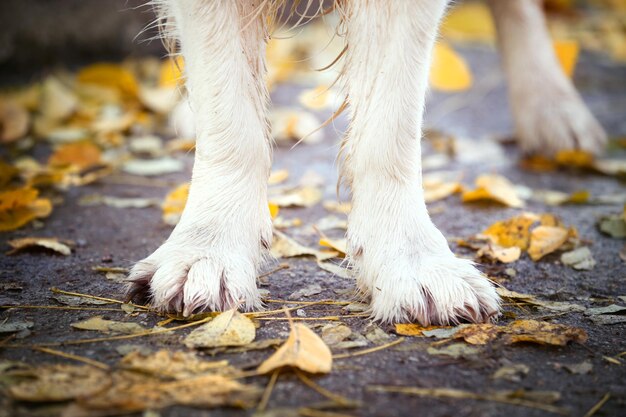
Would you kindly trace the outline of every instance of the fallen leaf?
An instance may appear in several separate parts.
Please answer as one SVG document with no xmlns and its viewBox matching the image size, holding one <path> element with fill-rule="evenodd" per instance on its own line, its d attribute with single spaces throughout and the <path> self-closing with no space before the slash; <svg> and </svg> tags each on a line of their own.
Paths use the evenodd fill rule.
<svg viewBox="0 0 626 417">
<path fill-rule="evenodd" d="M 510 207 L 519 208 L 524 206 L 524 202 L 520 198 L 514 186 L 509 180 L 502 176 L 494 174 L 485 174 L 478 177 L 475 181 L 476 189 L 463 192 L 462 197 L 462 202 L 472 202 L 485 200 L 490 201 L 494 201 Z"/>
<path fill-rule="evenodd" d="M 92 206 L 100 204 L 116 208 L 145 208 L 159 205 L 159 200 L 151 198 L 127 198 L 94 194 L 96 195 L 88 195 L 81 198 L 78 203 L 82 206 Z"/>
<path fill-rule="evenodd" d="M 174 87 L 160 87 L 154 88 L 142 86 L 138 91 L 138 96 L 139 100 L 146 108 L 155 113 L 166 115 L 171 112 L 181 99 L 181 95 L 178 89 Z"/>
<path fill-rule="evenodd" d="M 74 167 L 80 170 L 84 170 L 94 166 L 102 164 L 102 155 L 100 149 L 94 144 L 90 142 L 84 141 L 82 142 L 70 143 L 62 145 L 55 150 L 48 160 L 48 164 L 53 167 Z"/>
<path fill-rule="evenodd" d="M 558 60 L 564 73 L 569 77 L 572 78 L 579 54 L 580 46 L 578 42 L 574 40 L 557 40 L 552 43 Z"/>
<path fill-rule="evenodd" d="M 218 373 L 233 372 L 232 368 L 228 366 L 228 361 L 224 360 L 214 362 L 202 360 L 194 353 L 190 352 L 175 351 L 163 350 L 152 353 L 146 353 L 134 350 L 125 355 L 119 363 L 122 368 L 160 377 L 161 378 L 171 378 L 179 380 L 195 377 L 207 373 Z"/>
<path fill-rule="evenodd" d="M 291 331 L 287 340 L 277 351 L 260 365 L 258 369 L 258 373 L 265 374 L 269 373 L 277 369 L 288 367 L 297 368 L 306 372 L 313 373 L 330 373 L 332 366 L 332 354 L 329 348 L 319 336 L 303 324 L 297 323 L 291 325 Z"/>
<path fill-rule="evenodd" d="M 442 23 L 441 32 L 446 38 L 462 42 L 492 42 L 495 38 L 495 28 L 491 14 L 485 4 L 481 2 L 466 2 L 455 6 L 447 15 Z"/>
<path fill-rule="evenodd" d="M 34 323 L 30 321 L 9 321 L 3 320 L 0 324 L 0 333 L 14 333 L 19 332 L 30 329 L 34 326 Z"/>
<path fill-rule="evenodd" d="M 305 143 L 319 143 L 324 137 L 322 129 L 318 130 L 322 124 L 320 120 L 313 114 L 307 111 L 287 109 L 274 109 L 270 114 L 270 119 L 272 127 L 272 133 L 274 138 L 278 143 L 293 140 L 299 141 L 301 140 Z"/>
<path fill-rule="evenodd" d="M 476 255 L 479 258 L 484 258 L 497 261 L 504 263 L 510 263 L 516 261 L 520 258 L 522 252 L 520 248 L 516 246 L 505 248 L 496 245 L 488 244 L 479 249 Z"/>
<path fill-rule="evenodd" d="M 115 321 L 104 319 L 100 316 L 95 316 L 85 320 L 71 324 L 72 327 L 77 329 L 86 330 L 98 331 L 106 333 L 111 333 L 132 334 L 144 332 L 147 329 L 136 323 Z"/>
<path fill-rule="evenodd" d="M 347 326 L 343 324 L 330 323 L 321 328 L 321 338 L 327 345 L 331 346 L 336 345 L 350 337 L 353 331 Z"/>
<path fill-rule="evenodd" d="M 317 204 L 321 201 L 323 194 L 321 190 L 316 187 L 307 186 L 303 187 L 300 187 L 281 195 L 269 196 L 269 202 L 281 207 L 311 207 Z"/>
<path fill-rule="evenodd" d="M 593 369 L 593 364 L 589 361 L 588 360 L 575 364 L 565 364 L 561 366 L 570 372 L 573 374 L 584 375 L 590 373 Z"/>
<path fill-rule="evenodd" d="M 288 179 L 289 177 L 289 171 L 285 169 L 280 169 L 282 170 L 272 171 L 268 180 L 268 185 L 276 185 L 282 183 Z"/>
<path fill-rule="evenodd" d="M 157 156 L 163 153 L 163 144 L 162 140 L 158 136 L 152 135 L 142 135 L 130 138 L 128 144 L 130 151 L 136 154 L 146 154 L 152 156 Z"/>
<path fill-rule="evenodd" d="M 450 357 L 454 359 L 465 358 L 470 358 L 479 354 L 482 351 L 478 348 L 462 343 L 454 343 L 444 347 L 438 348 L 432 346 L 427 348 L 427 353 L 431 355 L 441 356 L 445 356 Z"/>
<path fill-rule="evenodd" d="M 55 294 L 50 297 L 51 298 L 60 304 L 69 306 L 92 305 L 103 305 L 112 304 L 112 302 L 108 301 L 90 298 L 60 294 Z M 125 278 L 125 284 L 127 281 Z M 124 277 L 126 278 L 127 274 Z"/>
<path fill-rule="evenodd" d="M 13 166 L 4 162 L 4 161 L 0 160 L 0 190 L 4 189 L 4 187 L 11 183 L 12 180 L 19 174 L 19 170 Z"/>
<path fill-rule="evenodd" d="M 508 324 L 504 339 L 505 343 L 510 344 L 524 342 L 553 345 L 564 346 L 569 342 L 586 343 L 588 335 L 583 329 L 533 320 L 518 320 Z"/>
<path fill-rule="evenodd" d="M 451 46 L 444 42 L 439 42 L 434 46 L 432 64 L 430 72 L 430 84 L 434 89 L 447 92 L 463 91 L 471 87 L 472 83 L 472 76 L 469 67 L 464 59 L 458 54 L 454 50 Z"/>
<path fill-rule="evenodd" d="M 527 375 L 530 369 L 527 365 L 523 364 L 512 364 L 503 366 L 496 371 L 492 376 L 493 379 L 503 379 L 512 382 L 520 382 L 522 378 Z"/>
<path fill-rule="evenodd" d="M 12 255 L 17 253 L 20 251 L 35 248 L 41 248 L 53 251 L 62 255 L 67 256 L 71 254 L 71 249 L 67 244 L 60 241 L 56 238 L 30 237 L 22 238 L 10 240 L 7 242 L 13 249 L 5 254 Z"/>
<path fill-rule="evenodd" d="M 530 243 L 530 228 L 535 222 L 539 221 L 539 216 L 529 213 L 525 213 L 503 221 L 499 221 L 493 224 L 480 234 L 492 239 L 494 243 L 502 247 L 517 247 L 523 250 L 527 250 Z"/>
<path fill-rule="evenodd" d="M 568 239 L 569 233 L 567 229 L 561 227 L 545 226 L 537 226 L 531 233 L 530 245 L 527 252 L 533 261 L 537 261 L 546 255 L 555 251 L 561 247 Z"/>
<path fill-rule="evenodd" d="M 323 261 L 338 256 L 340 253 L 333 251 L 320 251 L 303 245 L 281 232 L 274 230 L 274 235 L 271 250 L 272 257 L 283 258 L 303 256 L 314 256 L 319 261 Z"/>
<path fill-rule="evenodd" d="M 566 167 L 587 168 L 592 168 L 593 166 L 594 156 L 590 153 L 585 151 L 579 150 L 560 150 L 555 156 L 555 160 L 558 165 Z"/>
<path fill-rule="evenodd" d="M 134 159 L 127 162 L 121 167 L 123 171 L 130 174 L 144 176 L 155 176 L 183 171 L 184 165 L 182 161 L 168 157 L 163 157 L 161 158 L 146 160 L 148 159 Z"/>
<path fill-rule="evenodd" d="M 338 100 L 338 96 L 330 86 L 326 85 L 321 85 L 312 89 L 308 89 L 301 92 L 298 97 L 300 104 L 312 110 L 320 110 L 336 106 Z"/>
<path fill-rule="evenodd" d="M 303 297 L 309 297 L 313 295 L 317 295 L 323 291 L 322 287 L 318 284 L 315 283 L 299 289 L 291 294 L 287 298 L 290 300 L 297 300 Z"/>
<path fill-rule="evenodd" d="M 27 110 L 18 104 L 12 101 L 0 100 L 0 143 L 8 143 L 13 142 L 25 136 L 28 132 L 30 121 L 30 116 Z"/>
<path fill-rule="evenodd" d="M 139 90 L 139 85 L 134 75 L 128 70 L 116 64 L 102 63 L 98 63 L 82 68 L 77 74 L 77 82 L 85 84 L 94 84 L 101 87 L 111 88 L 119 92 L 123 95 L 129 98 L 136 98 Z"/>
<path fill-rule="evenodd" d="M 167 59 L 162 63 L 160 67 L 158 85 L 161 87 L 175 87 L 181 84 L 183 81 L 184 61 L 182 55 L 178 55 L 177 57 L 173 58 Z"/>
<path fill-rule="evenodd" d="M 447 182 L 440 179 L 430 178 L 424 178 L 423 182 L 424 192 L 424 196 L 426 203 L 430 203 L 444 199 L 456 193 L 464 191 L 461 184 L 457 182 Z"/>
<path fill-rule="evenodd" d="M 0 231 L 8 231 L 17 229 L 25 225 L 34 219 L 47 217 L 52 212 L 52 204 L 48 199 L 42 198 L 38 198 L 38 190 L 27 187 L 8 191 L 0 192 Z"/>
<path fill-rule="evenodd" d="M 184 340 L 186 346 L 192 348 L 206 348 L 226 346 L 242 346 L 250 343 L 255 339 L 256 331 L 254 324 L 250 319 L 240 313 L 235 308 L 220 314 L 212 320 L 191 332 Z"/>
<path fill-rule="evenodd" d="M 620 238 L 618 239 L 626 238 L 626 219 L 623 213 L 612 215 L 607 215 L 600 218 L 598 222 L 598 226 L 601 232 L 613 238 Z M 626 204 L 625 206 L 624 213 L 626 213 Z"/>
<path fill-rule="evenodd" d="M 326 271 L 331 273 L 336 276 L 347 279 L 354 278 L 350 270 L 332 262 L 324 262 L 318 261 L 317 263 L 320 268 Z"/>
<path fill-rule="evenodd" d="M 437 326 L 422 326 L 418 324 L 412 323 L 395 323 L 395 333 L 400 335 L 407 336 L 424 336 L 423 332 L 431 330 L 441 328 Z"/>
<path fill-rule="evenodd" d="M 489 323 L 483 323 L 479 324 L 475 324 L 463 327 L 457 331 L 454 335 L 455 338 L 462 338 L 468 343 L 475 345 L 484 345 L 496 339 L 500 333 L 505 331 L 505 327 L 499 326 Z"/>
<path fill-rule="evenodd" d="M 181 216 L 187 201 L 190 183 L 183 183 L 178 186 L 167 194 L 162 205 L 162 218 L 165 223 L 173 226 L 177 224 Z"/>
<path fill-rule="evenodd" d="M 322 205 L 326 210 L 337 213 L 342 214 L 349 214 L 351 210 L 352 206 L 350 202 L 340 202 L 342 203 L 335 201 L 324 201 Z"/>
<path fill-rule="evenodd" d="M 39 109 L 39 113 L 46 123 L 54 123 L 62 121 L 68 118 L 77 111 L 79 104 L 78 98 L 71 90 L 55 77 L 48 77 L 45 81 L 42 86 Z"/>
<path fill-rule="evenodd" d="M 111 379 L 107 372 L 91 366 L 76 366 L 59 364 L 57 365 L 47 365 L 36 368 L 32 375 L 32 379 L 9 387 L 9 393 L 12 398 L 19 401 L 36 402 L 57 402 L 71 400 L 80 397 L 87 397 L 95 394 L 109 387 L 111 383 Z"/>
<path fill-rule="evenodd" d="M 319 245 L 330 248 L 338 252 L 341 256 L 345 256 L 347 252 L 347 238 L 337 239 L 332 239 L 324 236 L 319 239 Z"/>
<path fill-rule="evenodd" d="M 576 249 L 572 251 L 563 253 L 560 258 L 562 263 L 571 267 L 576 270 L 592 270 L 596 263 L 590 250 L 588 247 L 584 246 Z"/>
</svg>

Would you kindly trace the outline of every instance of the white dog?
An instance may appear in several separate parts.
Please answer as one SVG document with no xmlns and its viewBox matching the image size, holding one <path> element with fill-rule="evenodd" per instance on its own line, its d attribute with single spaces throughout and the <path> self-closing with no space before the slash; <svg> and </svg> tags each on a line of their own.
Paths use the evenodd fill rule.
<svg viewBox="0 0 626 417">
<path fill-rule="evenodd" d="M 500 300 L 491 282 L 468 260 L 456 258 L 446 240 L 428 216 L 422 189 L 420 138 L 424 103 L 433 46 L 437 36 L 438 25 L 446 9 L 448 0 L 335 0 L 345 28 L 347 47 L 343 71 L 351 122 L 343 147 L 342 175 L 351 191 L 352 203 L 348 229 L 349 257 L 360 291 L 370 297 L 372 318 L 387 322 L 416 321 L 424 325 L 487 321 L 499 313 Z M 159 10 L 166 19 L 165 28 L 177 41 L 185 61 L 186 81 L 197 133 L 195 162 L 188 201 L 181 219 L 167 241 L 150 256 L 136 264 L 131 273 L 131 296 L 146 296 L 155 308 L 189 314 L 203 310 L 224 310 L 239 304 L 246 310 L 260 309 L 262 303 L 256 285 L 256 276 L 272 240 L 272 228 L 267 201 L 267 181 L 271 164 L 271 139 L 267 116 L 268 94 L 264 80 L 267 25 L 281 0 L 157 0 Z M 522 150 L 552 154 L 563 149 L 601 150 L 606 136 L 558 65 L 546 28 L 540 0 L 490 0 L 509 81 L 512 107 Z"/>
</svg>

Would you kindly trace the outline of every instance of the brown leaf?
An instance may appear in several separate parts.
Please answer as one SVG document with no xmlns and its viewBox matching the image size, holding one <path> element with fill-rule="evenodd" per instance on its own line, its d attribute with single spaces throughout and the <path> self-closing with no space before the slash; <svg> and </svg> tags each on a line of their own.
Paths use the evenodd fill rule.
<svg viewBox="0 0 626 417">
<path fill-rule="evenodd" d="M 5 254 L 12 255 L 20 251 L 35 248 L 44 248 L 66 256 L 71 255 L 71 249 L 67 244 L 60 241 L 56 238 L 32 237 L 28 237 L 24 238 L 14 239 L 7 242 L 13 249 Z"/>
<path fill-rule="evenodd" d="M 524 342 L 553 345 L 564 346 L 569 342 L 585 343 L 588 337 L 586 333 L 583 329 L 557 324 L 532 320 L 518 320 L 509 324 L 504 340 L 508 344 Z"/>
<path fill-rule="evenodd" d="M 539 226 L 531 231 L 530 247 L 528 249 L 528 253 L 533 261 L 537 261 L 546 255 L 555 251 L 561 247 L 568 240 L 569 234 L 568 230 L 562 227 L 544 226 Z"/>
<path fill-rule="evenodd" d="M 330 373 L 332 366 L 332 355 L 330 350 L 320 337 L 303 324 L 297 323 L 292 325 L 291 331 L 287 340 L 276 352 L 259 366 L 258 372 L 264 374 L 269 373 L 276 369 L 287 367 L 297 368 L 310 373 Z"/>
<path fill-rule="evenodd" d="M 235 308 L 220 314 L 212 320 L 191 332 L 184 340 L 186 346 L 192 348 L 208 348 L 226 346 L 244 346 L 254 341 L 256 333 L 255 325 L 249 318 L 241 314 Z"/>
<path fill-rule="evenodd" d="M 163 378 L 184 379 L 193 377 L 208 373 L 215 373 L 232 372 L 232 368 L 228 366 L 228 361 L 224 360 L 220 361 L 212 362 L 199 359 L 194 353 L 190 352 L 160 350 L 153 353 L 145 354 L 139 351 L 134 351 L 128 354 L 120 361 L 119 365 L 123 368 Z"/>
<path fill-rule="evenodd" d="M 12 101 L 0 100 L 0 142 L 7 143 L 15 141 L 23 137 L 28 133 L 30 118 L 28 111 L 17 103 Z"/>
<path fill-rule="evenodd" d="M 90 142 L 84 141 L 82 142 L 72 143 L 63 145 L 56 149 L 49 159 L 48 164 L 53 167 L 75 167 L 81 170 L 83 170 L 102 164 L 100 149 L 94 144 Z"/>
<path fill-rule="evenodd" d="M 37 218 L 47 217 L 52 212 L 52 204 L 48 199 L 38 198 L 38 190 L 31 188 L 26 187 L 3 192 L 0 192 L 0 231 L 8 231 L 17 229 Z"/>
</svg>

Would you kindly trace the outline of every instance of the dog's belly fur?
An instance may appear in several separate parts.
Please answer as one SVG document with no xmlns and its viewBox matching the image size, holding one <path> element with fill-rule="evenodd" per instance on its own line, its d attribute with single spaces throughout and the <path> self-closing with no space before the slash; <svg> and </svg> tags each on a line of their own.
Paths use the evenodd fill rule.
<svg viewBox="0 0 626 417">
<path fill-rule="evenodd" d="M 447 6 L 447 0 L 336 0 L 347 42 L 342 75 L 351 123 L 342 147 L 342 177 L 351 192 L 352 205 L 348 230 L 348 256 L 360 292 L 369 297 L 372 317 L 382 321 L 417 321 L 424 325 L 487 321 L 498 315 L 500 302 L 492 283 L 469 261 L 455 257 L 445 239 L 428 216 L 422 188 L 420 137 L 428 71 L 438 26 Z M 156 308 L 189 314 L 202 310 L 222 310 L 237 306 L 249 311 L 262 307 L 255 279 L 273 238 L 267 203 L 267 181 L 271 164 L 271 142 L 267 116 L 268 95 L 264 79 L 268 15 L 279 0 L 157 0 L 157 6 L 166 19 L 167 34 L 177 40 L 185 60 L 186 82 L 196 131 L 197 145 L 189 198 L 181 220 L 165 243 L 150 256 L 136 264 L 131 273 L 131 295 L 147 297 Z M 516 128 L 522 150 L 552 154 L 562 149 L 580 148 L 592 152 L 600 150 L 606 137 L 603 131 L 585 106 L 569 80 L 562 73 L 552 51 L 539 0 L 490 0 L 509 83 Z"/>
</svg>

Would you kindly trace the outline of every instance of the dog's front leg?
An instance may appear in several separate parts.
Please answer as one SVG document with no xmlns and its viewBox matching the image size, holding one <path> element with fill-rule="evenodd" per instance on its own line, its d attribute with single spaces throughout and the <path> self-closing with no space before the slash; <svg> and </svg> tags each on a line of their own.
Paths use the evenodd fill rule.
<svg viewBox="0 0 626 417">
<path fill-rule="evenodd" d="M 461 321 L 484 322 L 499 312 L 499 299 L 492 284 L 467 260 L 456 258 L 449 248 L 445 238 L 432 222 L 427 212 L 422 185 L 420 141 L 423 109 L 432 50 L 439 22 L 447 2 L 443 0 L 348 0 L 345 5 L 348 46 L 345 73 L 351 116 L 351 124 L 343 149 L 344 156 L 343 175 L 352 192 L 352 210 L 349 216 L 349 254 L 357 275 L 359 289 L 370 296 L 373 318 L 385 321 L 415 320 L 425 325 L 455 323 Z"/>
<path fill-rule="evenodd" d="M 130 276 L 132 283 L 131 294 L 144 294 L 157 309 L 188 314 L 205 309 L 222 310 L 240 304 L 247 310 L 261 306 L 256 283 L 257 268 L 272 239 L 271 222 L 267 202 L 266 185 L 271 163 L 271 151 L 266 113 L 267 94 L 264 81 L 265 15 L 256 2 L 223 0 L 170 0 L 163 3 L 164 12 L 168 14 L 168 28 L 174 29 L 184 58 L 187 87 L 196 127 L 197 140 L 195 160 L 188 201 L 179 223 L 166 242 L 151 255 L 135 265 Z"/>
<path fill-rule="evenodd" d="M 520 147 L 524 152 L 545 154 L 551 156 L 561 150 L 580 149 L 594 153 L 601 153 L 607 140 L 605 132 L 582 100 L 571 81 L 564 73 L 560 66 L 552 45 L 542 8 L 543 0 L 488 0 L 495 22 L 502 59 L 508 82 L 510 102 Z"/>
</svg>

